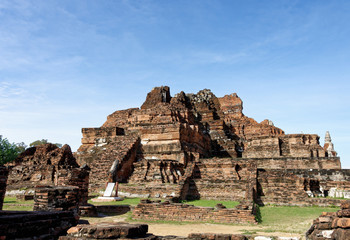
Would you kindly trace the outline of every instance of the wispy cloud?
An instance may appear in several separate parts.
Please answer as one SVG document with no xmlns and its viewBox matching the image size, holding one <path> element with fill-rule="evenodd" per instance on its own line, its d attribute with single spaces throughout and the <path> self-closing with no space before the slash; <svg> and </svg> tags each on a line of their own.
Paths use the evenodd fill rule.
<svg viewBox="0 0 350 240">
<path fill-rule="evenodd" d="M 25 90 L 19 87 L 15 86 L 9 82 L 0 82 L 0 94 L 1 98 L 10 98 L 19 96 L 23 95 L 24 91 Z"/>
</svg>

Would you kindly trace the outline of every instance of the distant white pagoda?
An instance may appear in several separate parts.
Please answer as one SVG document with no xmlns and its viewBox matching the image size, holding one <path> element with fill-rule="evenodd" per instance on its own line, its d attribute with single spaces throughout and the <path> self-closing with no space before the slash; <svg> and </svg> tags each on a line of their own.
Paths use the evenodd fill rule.
<svg viewBox="0 0 350 240">
<path fill-rule="evenodd" d="M 329 131 L 327 131 L 325 135 L 325 141 L 324 148 L 326 155 L 326 157 L 335 157 L 337 156 L 337 152 L 334 150 L 334 146 L 331 140 L 331 137 Z"/>
</svg>

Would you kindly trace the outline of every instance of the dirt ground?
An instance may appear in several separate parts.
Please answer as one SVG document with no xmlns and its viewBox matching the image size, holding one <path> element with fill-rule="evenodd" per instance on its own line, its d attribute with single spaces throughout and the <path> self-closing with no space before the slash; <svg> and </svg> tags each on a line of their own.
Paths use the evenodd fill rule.
<svg viewBox="0 0 350 240">
<path fill-rule="evenodd" d="M 164 223 L 160 223 L 144 222 L 140 221 L 134 222 L 131 223 L 144 223 L 148 224 L 149 228 L 149 233 L 160 236 L 172 235 L 185 237 L 192 233 L 212 233 L 235 234 L 252 234 L 255 236 L 269 236 L 292 237 L 304 237 L 300 234 L 295 233 L 275 232 L 264 232 L 264 227 L 257 225 L 225 225 L 221 224 L 199 223 L 174 224 Z M 98 222 L 127 222 L 125 214 L 120 216 L 110 216 L 98 218 L 82 218 L 88 220 L 90 224 Z"/>
</svg>

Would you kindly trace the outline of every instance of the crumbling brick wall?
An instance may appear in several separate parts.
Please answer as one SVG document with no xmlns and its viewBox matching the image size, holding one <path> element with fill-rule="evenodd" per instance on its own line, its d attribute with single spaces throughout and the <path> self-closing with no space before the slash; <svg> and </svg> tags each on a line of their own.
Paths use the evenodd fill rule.
<svg viewBox="0 0 350 240">
<path fill-rule="evenodd" d="M 208 207 L 197 207 L 192 205 L 177 203 L 170 203 L 166 201 L 162 203 L 149 201 L 150 200 L 144 200 L 133 210 L 132 215 L 134 219 L 157 220 L 184 221 L 195 222 L 205 222 L 228 223 L 256 223 L 255 215 L 255 209 L 253 204 L 247 205 L 243 204 L 233 209 L 219 208 L 216 209 Z"/>
<path fill-rule="evenodd" d="M 314 191 L 318 191 L 313 195 L 318 196 L 316 195 L 327 197 L 350 198 L 350 169 L 336 170 L 338 169 L 310 169 L 306 170 L 300 169 L 289 169 L 288 171 L 300 177 L 305 179 L 307 187 L 306 190 L 314 192 Z M 312 190 L 312 184 L 316 185 Z"/>
<path fill-rule="evenodd" d="M 112 177 L 114 181 L 122 182 L 126 182 L 130 175 L 133 169 L 132 165 L 136 158 L 137 151 L 139 146 L 139 137 L 132 135 L 124 135 L 118 136 L 114 136 L 113 140 L 107 144 L 99 146 L 95 146 L 88 151 L 77 154 L 77 159 L 80 164 L 87 164 L 91 169 L 89 184 L 91 192 L 92 192 L 104 189 L 104 188 L 110 177 Z M 115 160 L 119 161 L 117 174 L 114 176 L 109 176 L 109 171 L 113 164 Z"/>
<path fill-rule="evenodd" d="M 318 197 L 325 197 L 330 196 L 331 189 L 337 189 L 345 193 L 350 193 L 350 170 L 320 170 L 316 169 L 312 170 L 300 169 L 258 169 L 257 184 L 257 190 L 258 202 L 262 204 L 294 205 L 340 205 L 340 200 L 328 198 L 327 199 L 317 198 Z"/>
<path fill-rule="evenodd" d="M 33 188 L 37 185 L 57 185 L 57 175 L 61 170 L 70 171 L 75 168 L 79 168 L 75 158 L 73 155 L 69 146 L 65 144 L 62 148 L 58 148 L 56 145 L 48 143 L 27 149 L 16 158 L 14 162 L 8 164 L 10 169 L 8 181 L 9 190 L 16 190 L 22 188 Z"/>
<path fill-rule="evenodd" d="M 297 176 L 292 173 L 289 173 L 283 170 L 266 170 L 258 169 L 258 185 L 257 189 L 258 195 L 258 202 L 261 203 L 266 204 L 266 203 L 282 205 L 305 205 L 308 198 L 308 196 L 304 188 L 304 179 Z"/>
</svg>

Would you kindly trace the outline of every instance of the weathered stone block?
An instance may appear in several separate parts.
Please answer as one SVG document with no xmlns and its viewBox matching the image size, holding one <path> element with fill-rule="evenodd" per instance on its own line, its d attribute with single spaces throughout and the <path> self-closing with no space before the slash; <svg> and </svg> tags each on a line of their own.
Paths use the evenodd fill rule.
<svg viewBox="0 0 350 240">
<path fill-rule="evenodd" d="M 71 237 L 89 239 L 101 239 L 132 238 L 136 238 L 145 237 L 147 233 L 148 229 L 148 225 L 144 224 L 139 224 L 117 223 L 97 223 L 99 224 L 85 225 L 78 225 L 72 228 L 67 231 L 67 237 Z"/>
</svg>

